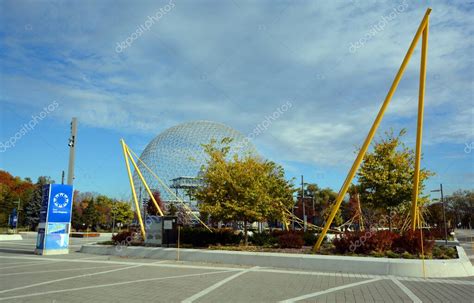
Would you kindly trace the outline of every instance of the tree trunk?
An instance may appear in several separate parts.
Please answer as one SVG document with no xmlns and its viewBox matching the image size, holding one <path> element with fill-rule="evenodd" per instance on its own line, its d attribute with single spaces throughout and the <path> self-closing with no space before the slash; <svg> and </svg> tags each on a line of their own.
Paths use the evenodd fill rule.
<svg viewBox="0 0 474 303">
<path fill-rule="evenodd" d="M 244 221 L 244 245 L 247 246 L 248 246 L 248 240 L 247 225 L 247 221 Z"/>
</svg>

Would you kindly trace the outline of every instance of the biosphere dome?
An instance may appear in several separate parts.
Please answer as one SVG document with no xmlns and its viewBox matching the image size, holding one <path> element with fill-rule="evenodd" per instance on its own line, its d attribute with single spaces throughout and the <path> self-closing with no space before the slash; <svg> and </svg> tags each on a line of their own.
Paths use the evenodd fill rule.
<svg viewBox="0 0 474 303">
<path fill-rule="evenodd" d="M 202 166 L 206 164 L 207 156 L 204 152 L 202 144 L 207 144 L 213 139 L 219 142 L 226 137 L 232 138 L 230 155 L 236 154 L 243 155 L 248 153 L 257 154 L 256 150 L 253 144 L 246 139 L 243 134 L 221 123 L 209 121 L 194 121 L 180 124 L 170 128 L 162 132 L 149 143 L 143 152 L 140 157 L 144 163 L 156 173 L 161 180 L 185 201 L 190 201 L 186 194 L 187 185 L 191 187 L 200 181 L 196 179 Z M 166 190 L 152 174 L 142 164 L 138 162 L 138 166 L 149 186 L 152 190 L 158 190 L 163 201 L 174 201 L 177 199 Z M 144 201 L 148 201 L 148 196 L 136 172 L 133 177 L 137 192 L 142 196 Z"/>
</svg>

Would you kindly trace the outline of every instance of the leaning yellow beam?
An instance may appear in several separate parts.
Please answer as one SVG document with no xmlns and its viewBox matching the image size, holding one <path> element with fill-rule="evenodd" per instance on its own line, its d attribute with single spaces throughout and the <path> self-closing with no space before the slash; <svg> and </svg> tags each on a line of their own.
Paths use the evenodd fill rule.
<svg viewBox="0 0 474 303">
<path fill-rule="evenodd" d="M 133 158 L 127 145 L 126 148 L 129 157 L 140 179 L 145 187 L 145 188 L 154 204 L 161 216 L 165 216 L 164 215 L 155 198 L 143 176 L 141 172 Z"/>
<path fill-rule="evenodd" d="M 416 222 L 415 218 L 418 218 L 417 213 L 417 208 L 419 192 L 420 169 L 422 142 L 423 119 L 424 113 L 424 98 L 425 92 L 426 70 L 426 65 L 428 36 L 429 20 L 427 20 L 426 25 L 423 31 L 422 40 L 422 48 L 421 55 L 420 72 L 419 95 L 418 110 L 417 131 L 416 144 L 414 176 L 413 187 L 412 208 L 411 212 L 412 224 L 412 230 L 415 230 L 416 226 Z"/>
<path fill-rule="evenodd" d="M 195 215 L 190 208 L 186 205 L 182 199 L 177 196 L 159 177 L 140 157 L 132 150 L 130 148 L 130 151 L 138 160 L 158 181 L 168 192 L 178 200 L 189 213 L 193 216 L 204 226 L 210 231 L 212 232 L 212 230 L 198 217 L 200 216 Z"/>
<path fill-rule="evenodd" d="M 379 112 L 359 152 L 357 157 L 352 166 L 340 190 L 327 221 L 314 247 L 315 251 L 319 250 L 321 244 L 332 222 L 355 175 L 364 157 L 387 108 L 394 93 L 399 83 L 407 65 L 419 39 L 428 22 L 429 16 L 431 9 L 427 9 L 423 19 L 413 39 L 401 65 Z"/>
<path fill-rule="evenodd" d="M 135 205 L 135 207 L 139 222 L 143 238 L 145 239 L 146 237 L 145 229 L 143 223 L 140 211 L 140 208 L 138 204 L 138 201 L 136 193 L 132 176 L 130 168 L 129 160 L 128 159 L 127 148 L 123 139 L 121 139 L 121 142 L 126 165 L 130 184 L 134 201 Z"/>
</svg>

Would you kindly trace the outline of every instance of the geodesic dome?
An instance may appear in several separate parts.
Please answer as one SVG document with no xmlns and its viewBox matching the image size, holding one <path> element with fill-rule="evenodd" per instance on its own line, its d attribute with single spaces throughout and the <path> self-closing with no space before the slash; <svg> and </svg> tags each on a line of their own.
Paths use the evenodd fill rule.
<svg viewBox="0 0 474 303">
<path fill-rule="evenodd" d="M 250 153 L 256 155 L 257 153 L 253 144 L 247 140 L 243 134 L 221 123 L 209 121 L 194 121 L 180 124 L 166 130 L 161 133 L 150 142 L 142 153 L 140 159 L 169 187 L 173 186 L 173 180 L 178 178 L 182 179 L 186 182 L 199 181 L 197 178 L 202 166 L 206 164 L 207 157 L 201 144 L 209 144 L 213 138 L 219 143 L 224 137 L 232 138 L 229 155 L 237 154 L 241 156 Z M 138 161 L 137 164 L 145 179 L 152 191 L 158 190 L 163 201 L 167 202 L 176 200 L 176 198 L 166 190 L 146 168 L 143 164 Z M 144 201 L 148 201 L 149 197 L 136 172 L 133 177 L 137 193 L 141 193 Z M 173 191 L 178 193 L 178 196 L 185 201 L 191 201 L 182 191 L 172 188 Z"/>
</svg>

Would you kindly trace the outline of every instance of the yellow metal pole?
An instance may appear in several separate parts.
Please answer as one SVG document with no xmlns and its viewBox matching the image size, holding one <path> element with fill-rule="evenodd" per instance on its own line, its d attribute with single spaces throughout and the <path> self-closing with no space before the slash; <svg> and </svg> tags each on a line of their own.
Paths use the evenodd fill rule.
<svg viewBox="0 0 474 303">
<path fill-rule="evenodd" d="M 128 146 L 126 146 L 126 150 L 133 165 L 139 177 L 146 189 L 146 190 L 150 196 L 150 197 L 161 216 L 165 216 L 164 215 L 156 200 L 153 195 L 153 194 L 150 189 L 141 172 L 133 158 L 129 150 Z"/>
<path fill-rule="evenodd" d="M 127 150 L 126 145 L 123 139 L 121 139 L 121 142 L 126 165 L 130 184 L 134 201 L 136 209 L 137 216 L 138 216 L 140 226 L 143 238 L 145 239 L 146 238 L 146 234 L 141 215 L 137 197 L 132 176 L 128 159 Z"/>
<path fill-rule="evenodd" d="M 399 83 L 407 65 L 419 39 L 428 21 L 428 19 L 431 9 L 427 9 L 423 19 L 415 35 L 405 56 L 381 108 L 359 152 L 357 157 L 352 166 L 340 190 L 327 221 L 314 247 L 315 251 L 319 250 L 321 244 L 333 220 L 354 177 L 364 157 L 387 108 L 394 93 Z"/>
<path fill-rule="evenodd" d="M 411 212 L 412 224 L 412 230 L 415 230 L 416 226 L 417 210 L 417 206 L 419 193 L 420 171 L 421 154 L 422 146 L 422 133 L 423 127 L 424 105 L 425 86 L 426 76 L 426 65 L 428 41 L 428 37 L 429 19 L 423 31 L 422 40 L 422 48 L 421 55 L 420 72 L 419 95 L 418 109 L 417 130 L 415 159 L 414 176 L 413 187 L 412 208 Z"/>
<path fill-rule="evenodd" d="M 139 162 L 143 164 L 143 165 L 158 181 L 163 187 L 183 205 L 191 215 L 195 217 L 198 221 L 210 231 L 212 232 L 212 229 L 207 226 L 199 217 L 199 216 L 195 215 L 190 208 L 186 205 L 182 199 L 177 196 L 159 177 L 145 162 L 140 159 L 133 150 L 129 151 L 137 158 Z"/>
</svg>

